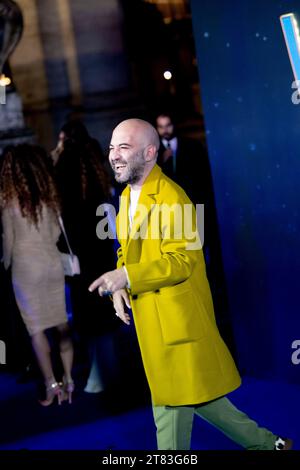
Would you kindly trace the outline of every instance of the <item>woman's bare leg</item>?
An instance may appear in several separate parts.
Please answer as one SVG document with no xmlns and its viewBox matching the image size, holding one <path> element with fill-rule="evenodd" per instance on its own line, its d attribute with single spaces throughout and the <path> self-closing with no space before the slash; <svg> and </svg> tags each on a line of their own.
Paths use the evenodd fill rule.
<svg viewBox="0 0 300 470">
<path fill-rule="evenodd" d="M 65 380 L 68 382 L 72 382 L 72 377 L 71 372 L 72 374 L 73 359 L 74 353 L 70 330 L 68 323 L 63 324 L 59 325 L 58 324 L 57 329 L 59 333 L 59 340 L 60 354 L 63 366 Z"/>
<path fill-rule="evenodd" d="M 50 346 L 48 340 L 44 331 L 41 331 L 31 336 L 31 338 L 33 349 L 37 358 L 38 364 L 42 373 L 46 387 L 56 382 L 54 375 L 51 359 L 50 350 Z"/>
</svg>

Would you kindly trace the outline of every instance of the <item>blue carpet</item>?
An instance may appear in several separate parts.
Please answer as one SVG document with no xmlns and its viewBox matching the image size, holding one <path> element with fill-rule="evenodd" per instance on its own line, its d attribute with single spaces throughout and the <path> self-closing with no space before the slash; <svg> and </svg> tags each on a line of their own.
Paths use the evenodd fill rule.
<svg viewBox="0 0 300 470">
<path fill-rule="evenodd" d="M 64 403 L 60 406 L 54 404 L 46 408 L 41 407 L 35 400 L 36 390 L 34 383 L 17 384 L 15 376 L 1 372 L 0 377 L 1 400 L 0 405 L 1 426 L 0 431 L 0 449 L 13 450 L 17 449 L 50 450 L 155 450 L 155 427 L 153 422 L 151 409 L 146 390 L 144 404 L 134 395 L 123 400 L 124 391 L 121 386 L 116 395 L 120 397 L 119 403 L 109 401 L 103 394 L 87 394 L 81 391 L 77 391 L 73 405 Z M 300 394 L 300 386 L 284 383 L 245 378 L 242 387 L 229 395 L 234 404 L 259 422 L 261 426 L 271 429 L 274 433 L 294 438 L 295 450 L 300 448 L 300 439 L 298 425 L 300 418 L 300 411 L 297 405 Z M 192 441 L 192 450 L 221 450 L 240 449 L 237 445 L 209 424 L 195 416 Z"/>
</svg>

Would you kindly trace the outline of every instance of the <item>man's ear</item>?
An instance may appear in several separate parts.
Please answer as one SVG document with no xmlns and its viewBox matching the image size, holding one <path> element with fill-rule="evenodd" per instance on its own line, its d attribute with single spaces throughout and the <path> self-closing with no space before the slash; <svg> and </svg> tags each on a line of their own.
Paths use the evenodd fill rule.
<svg viewBox="0 0 300 470">
<path fill-rule="evenodd" d="M 156 145 L 150 144 L 146 147 L 145 152 L 145 161 L 150 162 L 156 159 L 157 151 Z"/>
</svg>

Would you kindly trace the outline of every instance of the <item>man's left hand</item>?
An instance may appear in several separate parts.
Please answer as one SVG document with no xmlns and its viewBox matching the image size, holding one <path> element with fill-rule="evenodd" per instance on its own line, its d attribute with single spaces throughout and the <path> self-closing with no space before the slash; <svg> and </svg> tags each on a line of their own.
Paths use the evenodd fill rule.
<svg viewBox="0 0 300 470">
<path fill-rule="evenodd" d="M 112 293 L 112 294 L 118 290 L 125 288 L 127 284 L 127 278 L 126 273 L 124 267 L 105 273 L 101 276 L 92 283 L 88 288 L 90 292 L 94 291 L 97 287 L 100 296 L 106 295 Z"/>
</svg>

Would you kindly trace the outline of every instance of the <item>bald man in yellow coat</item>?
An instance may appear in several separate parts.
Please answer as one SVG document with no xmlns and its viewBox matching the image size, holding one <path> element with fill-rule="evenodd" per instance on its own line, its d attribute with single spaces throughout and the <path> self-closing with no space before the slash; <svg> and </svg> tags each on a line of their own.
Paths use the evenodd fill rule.
<svg viewBox="0 0 300 470">
<path fill-rule="evenodd" d="M 224 396 L 238 387 L 241 381 L 233 360 L 217 329 L 209 285 L 207 280 L 201 242 L 196 224 L 197 220 L 195 208 L 183 190 L 165 175 L 156 164 L 159 140 L 156 130 L 146 121 L 131 119 L 118 124 L 112 135 L 109 158 L 117 181 L 128 184 L 122 194 L 117 223 L 118 238 L 120 242 L 117 269 L 104 274 L 90 286 L 90 290 L 98 289 L 101 296 L 111 291 L 116 313 L 127 325 L 131 320 L 125 309 L 125 305 L 132 308 L 133 315 L 143 362 L 152 397 L 154 417 L 157 429 L 158 449 L 166 449 L 189 450 L 194 412 L 200 415 L 246 449 L 271 450 L 281 445 L 285 450 L 291 445 L 290 440 L 281 438 L 261 427 L 239 410 Z"/>
</svg>

